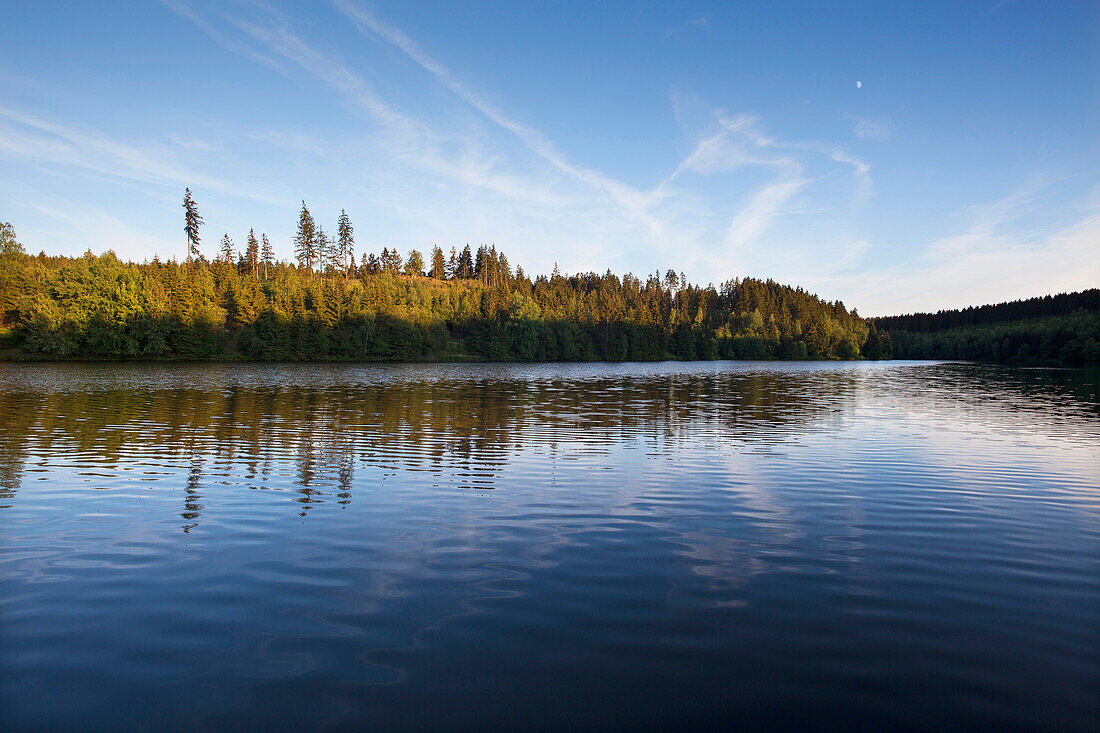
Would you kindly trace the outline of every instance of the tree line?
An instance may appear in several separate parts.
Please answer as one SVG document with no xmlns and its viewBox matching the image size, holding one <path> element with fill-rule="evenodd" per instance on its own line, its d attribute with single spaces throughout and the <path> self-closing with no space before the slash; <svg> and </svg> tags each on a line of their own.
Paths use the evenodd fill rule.
<svg viewBox="0 0 1100 733">
<path fill-rule="evenodd" d="M 70 257 L 25 254 L 9 224 L 0 229 L 0 342 L 9 358 L 328 360 L 585 360 L 890 358 L 890 337 L 838 302 L 827 302 L 801 289 L 750 278 L 729 280 L 717 287 L 694 285 L 672 270 L 645 276 L 586 273 L 529 276 L 493 246 L 451 248 L 449 255 L 434 246 L 426 259 L 417 249 L 403 255 L 388 247 L 356 257 L 354 227 L 343 211 L 331 236 L 316 222 L 303 201 L 295 239 L 295 261 L 276 260 L 269 238 L 250 229 L 242 251 L 227 234 L 221 238 L 216 256 L 208 260 L 202 252 L 202 219 L 189 189 L 184 197 L 185 260 L 122 262 L 111 252 Z"/>
<path fill-rule="evenodd" d="M 872 326 L 890 334 L 895 359 L 957 359 L 996 362 L 1028 366 L 1100 366 L 1100 289 L 1082 291 L 963 309 L 911 314 L 875 319 Z"/>
<path fill-rule="evenodd" d="M 877 327 L 890 331 L 906 331 L 920 333 L 928 333 L 966 326 L 975 326 L 1008 321 L 1016 321 L 1069 314 L 1081 310 L 1092 312 L 1100 312 L 1100 289 L 1094 288 L 1078 292 L 1059 294 L 954 310 L 941 310 L 934 313 L 918 313 L 878 318 L 874 319 Z"/>
</svg>

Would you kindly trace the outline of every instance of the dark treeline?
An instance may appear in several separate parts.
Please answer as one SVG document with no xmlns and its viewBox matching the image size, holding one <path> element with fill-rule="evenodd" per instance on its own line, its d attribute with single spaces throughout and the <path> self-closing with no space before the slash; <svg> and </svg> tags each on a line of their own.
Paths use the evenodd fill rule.
<svg viewBox="0 0 1100 733">
<path fill-rule="evenodd" d="M 874 329 L 840 302 L 828 303 L 803 290 L 756 279 L 731 280 L 716 288 L 694 286 L 670 269 L 663 277 L 586 273 L 564 276 L 557 271 L 531 278 L 494 247 L 434 249 L 425 256 L 414 250 L 403 257 L 390 247 L 355 258 L 354 229 L 343 211 L 332 236 L 327 235 L 303 203 L 295 242 L 296 262 L 276 261 L 268 238 L 250 231 L 241 249 L 226 235 L 219 241 L 218 256 L 208 261 L 201 250 L 201 218 L 188 190 L 185 200 L 186 261 L 122 262 L 111 252 L 74 258 L 25 254 L 9 224 L 0 227 L 0 340 L 10 358 L 244 359 L 255 360 L 637 360 L 743 358 L 890 358 L 889 335 Z"/>
<path fill-rule="evenodd" d="M 961 359 L 1027 365 L 1100 366 L 1100 290 L 1090 289 L 1085 291 L 957 310 L 915 314 L 875 319 L 874 326 L 889 333 L 894 349 L 894 357 L 902 359 Z"/>
<path fill-rule="evenodd" d="M 906 331 L 918 333 L 928 333 L 961 327 L 1065 315 L 1082 310 L 1092 312 L 1100 312 L 1100 289 L 1089 289 L 1081 292 L 1060 294 L 955 310 L 941 310 L 935 313 L 919 313 L 879 318 L 875 319 L 876 326 L 887 331 Z"/>
</svg>

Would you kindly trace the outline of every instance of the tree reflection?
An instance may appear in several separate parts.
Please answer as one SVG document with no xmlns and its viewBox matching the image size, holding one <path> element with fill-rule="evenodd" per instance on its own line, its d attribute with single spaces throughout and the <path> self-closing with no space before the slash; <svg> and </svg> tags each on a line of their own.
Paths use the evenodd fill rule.
<svg viewBox="0 0 1100 733">
<path fill-rule="evenodd" d="M 687 443 L 766 450 L 810 432 L 834 428 L 870 391 L 886 400 L 917 391 L 926 403 L 959 401 L 958 372 L 922 366 L 919 373 L 898 368 L 869 378 L 867 370 L 787 368 L 621 375 L 542 367 L 534 375 L 434 379 L 429 371 L 352 385 L 320 381 L 319 386 L 294 387 L 274 378 L 239 378 L 223 388 L 181 379 L 167 383 L 138 379 L 130 387 L 111 380 L 101 388 L 36 390 L 28 386 L 0 396 L 0 509 L 12 506 L 28 454 L 54 456 L 80 450 L 122 465 L 137 458 L 189 464 L 183 483 L 185 532 L 197 526 L 204 508 L 201 487 L 212 463 L 224 464 L 227 477 L 258 490 L 272 489 L 272 475 L 291 475 L 300 517 L 328 500 L 346 508 L 357 485 L 405 471 L 429 472 L 437 484 L 475 490 L 498 489 L 503 471 L 520 456 L 544 454 L 554 461 L 581 454 L 598 455 L 621 443 L 643 446 L 648 453 L 670 455 Z M 1034 410 L 1038 420 L 1044 413 L 1040 405 L 1084 399 L 1079 409 L 1095 415 L 1095 379 L 1082 389 L 1079 378 L 976 371 L 966 372 L 983 409 Z M 233 378 L 234 370 L 223 367 L 220 373 Z M 355 475 L 368 468 L 373 479 Z M 187 376 L 185 368 L 169 374 Z"/>
</svg>

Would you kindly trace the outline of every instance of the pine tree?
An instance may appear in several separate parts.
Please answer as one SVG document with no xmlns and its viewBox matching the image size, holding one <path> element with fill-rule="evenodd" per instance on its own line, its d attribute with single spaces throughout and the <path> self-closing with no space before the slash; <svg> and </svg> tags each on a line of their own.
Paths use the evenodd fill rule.
<svg viewBox="0 0 1100 733">
<path fill-rule="evenodd" d="M 469 244 L 467 244 L 459 257 L 456 279 L 470 279 L 474 277 L 474 265 Z"/>
<path fill-rule="evenodd" d="M 447 266 L 447 275 L 448 279 L 453 279 L 457 278 L 458 266 L 458 258 L 456 248 L 452 246 L 449 260 Z"/>
<path fill-rule="evenodd" d="M 409 252 L 408 258 L 405 267 L 405 274 L 411 276 L 424 276 L 424 265 L 423 258 L 420 252 L 414 249 Z"/>
<path fill-rule="evenodd" d="M 328 260 L 329 251 L 328 250 L 328 240 L 323 228 L 319 224 L 316 228 L 314 240 L 314 260 L 323 279 L 325 272 L 325 264 Z"/>
<path fill-rule="evenodd" d="M 391 250 L 384 248 L 381 255 L 381 268 L 386 272 L 393 274 L 399 274 L 402 268 L 402 258 L 396 249 Z"/>
<path fill-rule="evenodd" d="M 311 270 L 316 260 L 316 230 L 314 221 L 303 199 L 297 233 L 294 239 L 296 256 L 300 267 Z"/>
<path fill-rule="evenodd" d="M 220 254 L 220 259 L 227 263 L 231 263 L 233 255 L 233 243 L 228 234 L 226 233 L 221 241 Z"/>
<path fill-rule="evenodd" d="M 199 247 L 201 240 L 199 228 L 204 222 L 199 214 L 189 188 L 185 188 L 185 195 L 183 203 L 185 210 L 185 232 L 188 240 L 187 261 L 189 265 L 193 257 L 197 258 L 200 256 Z"/>
<path fill-rule="evenodd" d="M 254 229 L 250 229 L 247 241 L 247 245 L 245 255 L 245 262 L 250 274 L 255 275 L 259 264 L 259 243 L 254 233 Z"/>
<path fill-rule="evenodd" d="M 354 231 L 345 210 L 342 209 L 340 217 L 338 221 L 338 228 L 339 250 L 341 259 L 342 267 L 346 279 L 348 275 L 349 265 L 354 265 L 354 254 L 353 250 L 354 242 Z"/>
<path fill-rule="evenodd" d="M 477 251 L 474 263 L 474 277 L 481 281 L 485 285 L 489 284 L 488 252 L 486 245 L 480 245 Z"/>
<path fill-rule="evenodd" d="M 431 277 L 442 280 L 447 278 L 446 269 L 446 264 L 442 250 L 437 246 L 433 246 L 432 258 Z"/>
<path fill-rule="evenodd" d="M 347 272 L 346 262 L 343 257 L 338 238 L 335 236 L 329 236 L 327 240 L 327 255 L 326 259 L 330 269 L 335 269 L 337 273 L 343 272 Z"/>
<path fill-rule="evenodd" d="M 274 256 L 273 249 L 270 242 L 265 234 L 262 234 L 262 249 L 261 254 L 264 270 L 264 278 L 267 279 L 269 272 L 269 267 L 274 267 Z"/>
</svg>

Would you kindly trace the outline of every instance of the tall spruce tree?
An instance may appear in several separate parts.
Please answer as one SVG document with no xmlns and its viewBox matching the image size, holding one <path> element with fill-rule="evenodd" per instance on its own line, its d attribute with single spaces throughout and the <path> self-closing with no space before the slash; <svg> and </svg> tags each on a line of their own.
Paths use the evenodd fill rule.
<svg viewBox="0 0 1100 733">
<path fill-rule="evenodd" d="M 193 199 L 189 188 L 185 188 L 185 194 L 183 205 L 185 212 L 185 226 L 184 230 L 188 240 L 187 259 L 189 265 L 192 261 L 192 257 L 198 258 L 200 256 L 199 247 L 201 240 L 200 227 L 204 222 L 198 211 L 197 206 Z"/>
<path fill-rule="evenodd" d="M 442 251 L 440 247 L 434 245 L 432 253 L 432 261 L 430 277 L 441 280 L 446 279 L 446 262 Z"/>
<path fill-rule="evenodd" d="M 264 270 L 264 279 L 268 279 L 269 268 L 274 266 L 274 254 L 273 249 L 269 240 L 265 233 L 261 236 L 262 242 L 261 256 Z"/>
<path fill-rule="evenodd" d="M 414 249 L 410 251 L 404 269 L 406 275 L 413 276 L 424 276 L 424 265 L 423 258 L 420 252 Z"/>
<path fill-rule="evenodd" d="M 342 256 L 338 238 L 334 235 L 330 235 L 327 239 L 327 253 L 326 260 L 329 268 L 335 270 L 338 275 L 341 271 L 346 273 L 346 264 Z"/>
<path fill-rule="evenodd" d="M 316 227 L 312 217 L 303 199 L 299 220 L 298 229 L 294 239 L 296 256 L 298 261 L 299 267 L 311 270 L 316 261 Z"/>
<path fill-rule="evenodd" d="M 344 272 L 346 280 L 350 266 L 354 264 L 354 230 L 346 211 L 342 209 L 338 222 L 338 228 L 337 233 L 339 244 L 339 249 L 341 260 L 341 268 Z"/>
<path fill-rule="evenodd" d="M 469 244 L 467 244 L 459 257 L 455 279 L 470 279 L 474 277 L 474 264 Z"/>
<path fill-rule="evenodd" d="M 245 262 L 250 274 L 254 276 L 257 272 L 259 261 L 259 243 L 254 233 L 254 229 L 250 229 L 247 241 L 245 256 Z"/>
<path fill-rule="evenodd" d="M 329 250 L 327 236 L 322 226 L 318 225 L 316 231 L 314 238 L 314 260 L 322 277 L 324 277 L 325 271 L 325 265 L 328 260 Z"/>
<path fill-rule="evenodd" d="M 231 263 L 232 261 L 234 249 L 233 248 L 233 243 L 228 234 L 226 233 L 221 241 L 220 252 L 220 259 L 227 263 Z"/>
</svg>

